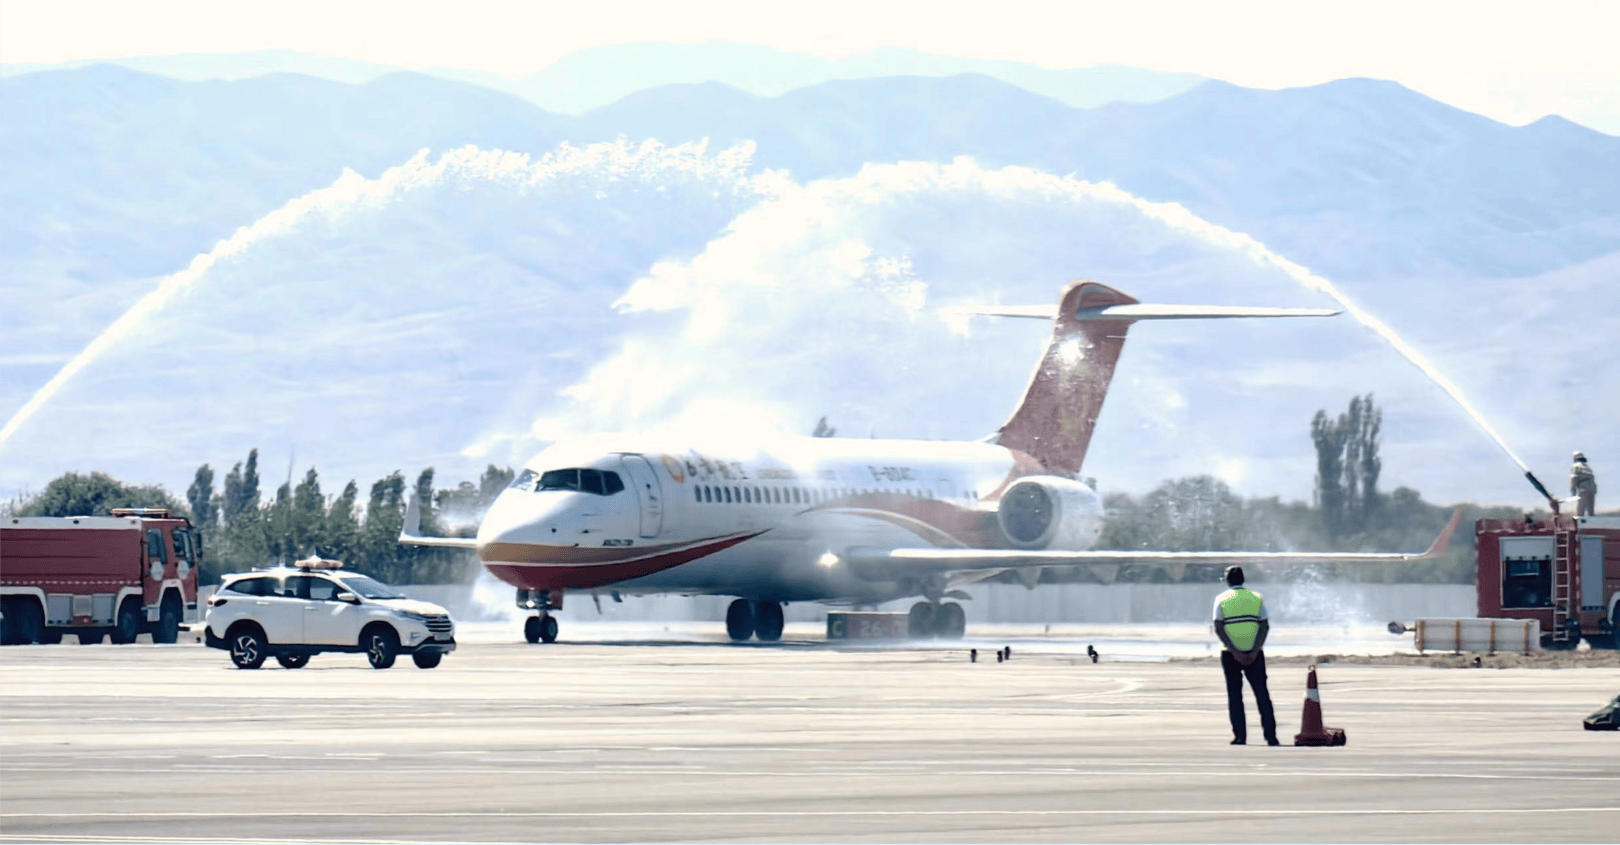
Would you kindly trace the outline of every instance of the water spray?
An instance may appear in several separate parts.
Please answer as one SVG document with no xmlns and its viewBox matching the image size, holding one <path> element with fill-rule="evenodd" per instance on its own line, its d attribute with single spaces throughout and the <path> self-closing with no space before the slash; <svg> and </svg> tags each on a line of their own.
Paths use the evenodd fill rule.
<svg viewBox="0 0 1620 845">
<path fill-rule="evenodd" d="M 1238 233 L 1201 219 L 1179 204 L 1150 202 L 1127 194 L 1128 200 L 1149 216 L 1217 245 L 1226 247 L 1245 255 L 1260 264 L 1276 267 L 1305 287 L 1328 295 L 1357 320 L 1387 342 L 1410 363 L 1448 394 L 1463 410 L 1522 471 L 1535 489 L 1547 499 L 1554 513 L 1558 513 L 1558 503 L 1483 416 L 1439 370 L 1381 320 L 1367 311 L 1340 291 L 1328 280 L 1277 254 L 1249 235 Z"/>
</svg>

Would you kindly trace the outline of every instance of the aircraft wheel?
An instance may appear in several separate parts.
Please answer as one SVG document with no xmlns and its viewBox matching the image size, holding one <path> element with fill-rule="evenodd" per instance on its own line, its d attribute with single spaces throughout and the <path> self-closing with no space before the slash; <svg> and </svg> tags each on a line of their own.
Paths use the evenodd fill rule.
<svg viewBox="0 0 1620 845">
<path fill-rule="evenodd" d="M 559 623 L 555 617 L 549 615 L 538 617 L 540 621 L 540 637 L 543 643 L 553 643 L 557 640 L 559 632 Z"/>
<path fill-rule="evenodd" d="M 966 617 L 965 611 L 960 604 L 953 602 L 941 604 L 935 612 L 935 630 L 938 636 L 945 639 L 961 639 L 965 634 Z"/>
<path fill-rule="evenodd" d="M 926 639 L 934 636 L 934 625 L 935 609 L 931 603 L 924 601 L 913 605 L 908 614 L 908 636 L 913 639 Z"/>
<path fill-rule="evenodd" d="M 728 634 L 732 640 L 740 642 L 748 640 L 754 633 L 756 624 L 753 603 L 745 599 L 739 598 L 731 603 L 727 612 L 726 625 Z"/>
<path fill-rule="evenodd" d="M 531 644 L 535 644 L 539 642 L 541 637 L 541 617 L 537 616 L 531 616 L 526 619 L 524 626 L 524 636 L 527 642 Z"/>
<path fill-rule="evenodd" d="M 780 640 L 785 626 L 783 609 L 780 603 L 771 601 L 755 602 L 754 608 L 755 626 L 755 635 L 761 642 L 775 642 Z"/>
</svg>

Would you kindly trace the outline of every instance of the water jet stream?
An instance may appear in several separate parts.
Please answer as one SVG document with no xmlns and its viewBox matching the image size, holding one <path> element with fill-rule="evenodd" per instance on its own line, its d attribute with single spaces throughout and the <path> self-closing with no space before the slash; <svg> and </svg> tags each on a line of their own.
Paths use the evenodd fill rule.
<svg viewBox="0 0 1620 845">
<path fill-rule="evenodd" d="M 1326 294 L 1357 320 L 1387 342 L 1409 362 L 1450 396 L 1476 424 L 1524 473 L 1537 490 L 1547 497 L 1556 512 L 1557 502 L 1536 479 L 1530 469 L 1514 452 L 1484 417 L 1467 399 L 1459 388 L 1448 379 L 1430 362 L 1386 324 L 1340 291 L 1329 281 L 1306 268 L 1277 254 L 1252 237 L 1202 220 L 1178 204 L 1155 203 L 1137 199 L 1136 203 L 1148 214 L 1170 225 L 1192 233 L 1214 244 L 1224 246 L 1246 255 L 1258 263 L 1275 267 L 1309 289 Z"/>
</svg>

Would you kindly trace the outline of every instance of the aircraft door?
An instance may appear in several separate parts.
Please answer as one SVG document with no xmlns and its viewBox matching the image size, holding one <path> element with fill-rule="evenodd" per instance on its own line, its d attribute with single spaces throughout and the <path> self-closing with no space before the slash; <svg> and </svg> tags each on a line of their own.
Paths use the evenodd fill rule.
<svg viewBox="0 0 1620 845">
<path fill-rule="evenodd" d="M 662 498 L 660 482 L 652 466 L 642 455 L 623 455 L 622 464 L 630 478 L 640 505 L 640 537 L 651 538 L 660 535 L 662 524 Z"/>
</svg>

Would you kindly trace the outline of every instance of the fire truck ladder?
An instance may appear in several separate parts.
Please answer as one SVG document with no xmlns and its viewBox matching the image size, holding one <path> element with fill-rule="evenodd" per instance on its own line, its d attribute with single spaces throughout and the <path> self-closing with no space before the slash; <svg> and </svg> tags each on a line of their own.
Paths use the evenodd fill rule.
<svg viewBox="0 0 1620 845">
<path fill-rule="evenodd" d="M 1551 640 L 1555 647 L 1571 648 L 1575 643 L 1571 642 L 1576 629 L 1569 624 L 1573 617 L 1574 587 L 1576 575 L 1573 551 L 1576 535 L 1573 519 L 1567 522 L 1555 516 L 1553 574 L 1553 627 Z"/>
</svg>

